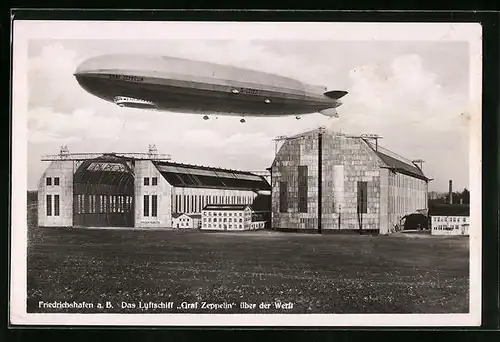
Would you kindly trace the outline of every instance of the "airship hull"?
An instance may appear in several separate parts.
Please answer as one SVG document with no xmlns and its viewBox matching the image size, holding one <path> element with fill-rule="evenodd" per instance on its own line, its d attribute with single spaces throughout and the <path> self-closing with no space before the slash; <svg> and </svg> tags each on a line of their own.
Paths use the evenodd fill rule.
<svg viewBox="0 0 500 342">
<path fill-rule="evenodd" d="M 125 56 L 102 56 L 91 59 L 81 65 L 74 74 L 78 81 L 86 91 L 105 100 L 124 107 L 145 108 L 175 112 L 228 115 L 273 116 L 292 115 L 312 113 L 339 106 L 341 101 L 324 95 L 326 88 L 308 85 L 293 79 L 261 72 L 204 62 L 199 62 L 168 57 L 142 56 Z"/>
</svg>

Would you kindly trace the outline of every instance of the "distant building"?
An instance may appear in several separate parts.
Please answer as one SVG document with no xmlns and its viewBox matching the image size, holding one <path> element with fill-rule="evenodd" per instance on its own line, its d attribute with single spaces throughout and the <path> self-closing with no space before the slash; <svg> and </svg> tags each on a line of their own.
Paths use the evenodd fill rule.
<svg viewBox="0 0 500 342">
<path fill-rule="evenodd" d="M 210 204 L 232 204 L 251 205 L 256 197 L 261 193 L 269 193 L 271 189 L 265 178 L 249 172 L 185 164 L 171 162 L 158 155 L 156 150 L 150 148 L 150 153 L 136 154 L 117 154 L 113 153 L 95 154 L 70 154 L 66 148 L 60 154 L 43 158 L 50 163 L 41 178 L 38 187 L 38 225 L 48 227 L 136 227 L 141 228 L 156 227 L 169 228 L 181 222 L 174 217 L 178 214 L 187 214 L 194 222 L 197 218 L 189 215 L 201 213 L 202 208 Z"/>
<path fill-rule="evenodd" d="M 266 213 L 254 211 L 250 205 L 234 205 L 213 204 L 205 206 L 202 211 L 202 225 L 201 229 L 206 230 L 215 230 L 230 231 L 264 229 L 266 225 Z"/>
<path fill-rule="evenodd" d="M 469 235 L 470 217 L 470 209 L 469 205 L 459 204 L 441 204 L 430 207 L 429 211 L 431 224 L 431 235 Z"/>
<path fill-rule="evenodd" d="M 172 216 L 172 228 L 179 229 L 197 229 L 201 228 L 201 214 L 191 214 L 177 213 L 173 213 Z"/>
<path fill-rule="evenodd" d="M 402 218 L 407 215 L 427 208 L 428 179 L 417 164 L 378 146 L 377 141 L 361 136 L 355 137 L 322 129 L 317 129 L 285 139 L 271 167 L 272 193 L 272 228 L 278 230 L 335 232 L 350 231 L 386 234 L 400 228 Z"/>
</svg>

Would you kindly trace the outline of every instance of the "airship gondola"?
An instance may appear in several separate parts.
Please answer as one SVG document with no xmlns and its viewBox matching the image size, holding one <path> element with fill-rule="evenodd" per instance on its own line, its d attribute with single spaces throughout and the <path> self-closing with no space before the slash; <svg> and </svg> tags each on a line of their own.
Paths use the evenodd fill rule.
<svg viewBox="0 0 500 342">
<path fill-rule="evenodd" d="M 340 90 L 327 91 L 326 87 L 311 85 L 291 78 L 258 71 L 208 62 L 161 56 L 141 55 L 104 55 L 88 59 L 79 65 L 74 75 L 81 87 L 91 94 L 122 107 L 127 107 L 186 113 L 197 113 L 205 115 L 270 116 L 300 115 L 319 112 L 324 115 L 337 117 L 336 108 L 342 104 L 340 100 L 348 92 Z"/>
</svg>

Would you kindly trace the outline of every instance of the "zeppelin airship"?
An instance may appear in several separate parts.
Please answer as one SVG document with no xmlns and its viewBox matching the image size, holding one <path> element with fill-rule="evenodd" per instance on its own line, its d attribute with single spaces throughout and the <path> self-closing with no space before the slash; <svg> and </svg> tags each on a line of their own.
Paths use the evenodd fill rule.
<svg viewBox="0 0 500 342">
<path fill-rule="evenodd" d="M 91 94 L 122 107 L 140 108 L 174 112 L 202 114 L 204 119 L 209 119 L 208 115 L 231 115 L 241 117 L 241 122 L 245 122 L 244 116 L 289 116 L 294 115 L 298 120 L 302 114 L 319 113 L 332 117 L 338 117 L 336 108 L 341 105 L 340 98 L 348 93 L 340 90 L 327 91 L 326 87 L 307 84 L 291 78 L 243 68 L 181 58 L 149 55 L 101 55 L 86 60 L 78 66 L 74 74 L 81 87 Z"/>
</svg>

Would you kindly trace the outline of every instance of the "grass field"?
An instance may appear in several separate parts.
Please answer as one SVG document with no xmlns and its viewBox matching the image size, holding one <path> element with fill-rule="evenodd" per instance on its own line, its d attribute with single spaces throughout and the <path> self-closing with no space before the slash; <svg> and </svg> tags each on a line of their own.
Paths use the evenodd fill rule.
<svg viewBox="0 0 500 342">
<path fill-rule="evenodd" d="M 468 312 L 468 237 L 441 237 L 397 234 L 392 236 L 316 235 L 262 231 L 258 232 L 222 233 L 167 231 L 61 229 L 31 228 L 28 244 L 28 312 L 138 312 L 145 313 L 174 312 L 213 312 L 201 307 L 201 302 L 214 303 L 233 303 L 232 308 L 222 307 L 216 313 L 463 313 Z M 56 301 L 97 303 L 112 302 L 113 309 L 55 309 L 39 307 L 39 301 L 50 302 Z M 173 308 L 144 310 L 139 303 L 175 302 Z M 258 308 L 261 302 L 272 303 L 293 303 L 289 309 L 277 308 L 272 304 L 268 309 Z M 181 302 L 200 302 L 198 308 L 177 309 Z M 253 309 L 240 309 L 242 301 L 258 305 Z M 121 308 L 122 302 L 129 304 L 129 309 Z"/>
</svg>

